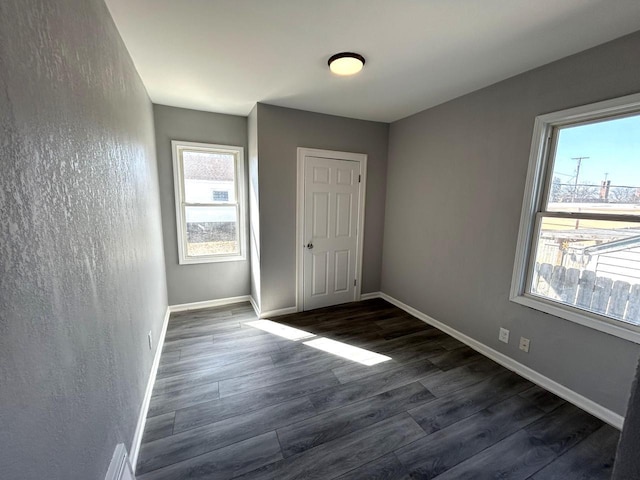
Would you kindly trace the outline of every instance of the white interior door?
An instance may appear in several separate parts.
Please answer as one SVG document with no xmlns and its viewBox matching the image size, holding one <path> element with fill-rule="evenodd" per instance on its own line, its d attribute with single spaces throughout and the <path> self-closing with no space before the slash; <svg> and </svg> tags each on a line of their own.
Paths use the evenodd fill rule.
<svg viewBox="0 0 640 480">
<path fill-rule="evenodd" d="M 358 233 L 360 205 L 361 171 L 362 163 L 358 161 L 304 155 L 303 234 L 303 309 L 307 310 L 354 301 L 356 296 L 356 286 L 359 242 Z"/>
</svg>

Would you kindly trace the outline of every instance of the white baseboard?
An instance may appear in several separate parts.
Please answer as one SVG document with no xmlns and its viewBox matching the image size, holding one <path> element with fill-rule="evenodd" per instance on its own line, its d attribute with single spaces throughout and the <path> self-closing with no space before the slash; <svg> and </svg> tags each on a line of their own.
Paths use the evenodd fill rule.
<svg viewBox="0 0 640 480">
<path fill-rule="evenodd" d="M 171 307 L 167 307 L 160 335 L 157 342 L 154 358 L 149 376 L 143 401 L 140 411 L 134 436 L 131 447 L 130 464 L 135 474 L 136 465 L 147 416 L 148 410 L 153 388 L 155 381 L 168 324 L 171 311 Z"/>
<path fill-rule="evenodd" d="M 127 453 L 125 445 L 121 443 L 116 446 L 115 450 L 106 475 L 104 480 L 135 480 L 130 464 L 128 460 Z"/>
<path fill-rule="evenodd" d="M 258 316 L 260 317 L 258 318 L 263 318 L 274 317 L 284 315 L 295 313 L 297 312 L 297 308 L 294 306 L 295 307 L 290 307 L 279 309 L 264 312 L 260 312 Z"/>
<path fill-rule="evenodd" d="M 171 313 L 215 307 L 251 301 L 251 297 L 248 295 L 243 296 L 231 297 L 213 300 L 204 301 L 181 304 L 173 305 L 169 306 Z"/>
<path fill-rule="evenodd" d="M 253 297 L 254 296 L 250 296 L 249 299 L 249 301 L 253 308 L 255 313 L 256 313 L 256 316 L 260 317 L 260 309 L 256 301 Z"/>
<path fill-rule="evenodd" d="M 361 293 L 360 300 L 362 301 L 376 298 L 380 298 L 382 297 L 382 293 L 378 291 L 379 292 L 373 292 L 362 294 Z"/>
<path fill-rule="evenodd" d="M 257 317 L 263 319 L 263 318 L 272 317 L 289 314 L 298 312 L 296 306 L 286 308 L 273 310 L 264 312 L 261 312 L 254 298 L 250 295 L 249 300 L 255 312 Z"/>
<path fill-rule="evenodd" d="M 583 396 L 530 368 L 460 332 L 400 301 L 382 292 L 379 296 L 384 299 L 428 324 L 433 326 L 453 337 L 475 350 L 521 376 L 542 387 L 618 429 L 621 430 L 624 422 L 624 417 Z"/>
</svg>

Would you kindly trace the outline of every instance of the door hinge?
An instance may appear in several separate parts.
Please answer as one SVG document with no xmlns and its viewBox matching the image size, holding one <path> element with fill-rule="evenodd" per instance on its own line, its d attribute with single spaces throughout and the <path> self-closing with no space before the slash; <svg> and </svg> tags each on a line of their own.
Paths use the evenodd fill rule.
<svg viewBox="0 0 640 480">
<path fill-rule="evenodd" d="M 361 175 L 359 175 L 358 178 L 358 183 L 361 183 Z"/>
<path fill-rule="evenodd" d="M 354 286 L 356 286 L 356 284 L 357 280 L 355 278 L 354 280 Z"/>
</svg>

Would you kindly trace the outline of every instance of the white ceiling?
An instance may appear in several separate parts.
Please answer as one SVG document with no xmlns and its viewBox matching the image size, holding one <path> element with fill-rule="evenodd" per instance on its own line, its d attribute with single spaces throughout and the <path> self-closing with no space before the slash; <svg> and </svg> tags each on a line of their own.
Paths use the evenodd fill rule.
<svg viewBox="0 0 640 480">
<path fill-rule="evenodd" d="M 257 102 L 357 118 L 389 122 L 396 120 L 519 73 L 640 29 L 640 1 L 636 0 L 105 0 L 153 102 L 167 105 L 246 116 Z M 326 61 L 333 54 L 345 50 L 361 53 L 367 60 L 364 70 L 355 77 L 336 77 L 329 72 Z"/>
</svg>

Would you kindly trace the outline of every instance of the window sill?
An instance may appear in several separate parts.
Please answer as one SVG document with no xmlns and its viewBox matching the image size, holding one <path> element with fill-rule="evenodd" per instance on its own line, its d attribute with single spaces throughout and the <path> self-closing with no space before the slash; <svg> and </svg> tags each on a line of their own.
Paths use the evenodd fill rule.
<svg viewBox="0 0 640 480">
<path fill-rule="evenodd" d="M 568 306 L 563 305 L 527 294 L 523 295 L 513 296 L 509 299 L 515 303 L 559 317 L 564 319 L 634 343 L 640 344 L 640 326 L 636 326 L 615 320 Z"/>
<path fill-rule="evenodd" d="M 185 258 L 183 257 L 179 258 L 179 265 L 188 265 L 201 264 L 212 263 L 235 262 L 246 261 L 247 259 L 246 255 L 241 256 L 236 256 L 214 257 L 198 257 L 200 258 L 190 257 Z"/>
</svg>

